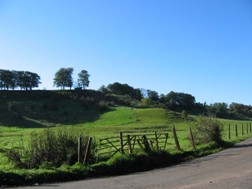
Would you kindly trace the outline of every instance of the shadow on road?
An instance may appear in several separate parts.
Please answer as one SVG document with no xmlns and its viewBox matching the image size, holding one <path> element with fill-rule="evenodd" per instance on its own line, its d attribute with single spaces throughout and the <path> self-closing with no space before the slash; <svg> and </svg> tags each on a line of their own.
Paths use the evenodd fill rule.
<svg viewBox="0 0 252 189">
<path fill-rule="evenodd" d="M 39 187 L 42 188 L 40 187 L 45 188 L 53 188 L 60 187 L 60 185 L 56 184 L 45 184 L 41 185 L 38 185 L 33 188 Z"/>
<path fill-rule="evenodd" d="M 252 147 L 252 144 L 238 144 L 240 145 L 236 145 L 232 148 L 243 148 Z"/>
</svg>

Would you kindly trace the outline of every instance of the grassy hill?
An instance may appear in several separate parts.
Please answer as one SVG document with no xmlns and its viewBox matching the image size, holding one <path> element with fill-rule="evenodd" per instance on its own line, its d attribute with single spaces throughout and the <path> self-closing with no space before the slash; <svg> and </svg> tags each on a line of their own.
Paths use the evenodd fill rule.
<svg viewBox="0 0 252 189">
<path fill-rule="evenodd" d="M 9 148 L 14 145 L 20 142 L 20 138 L 25 141 L 29 137 L 31 132 L 38 131 L 43 128 L 62 126 L 65 126 L 93 136 L 100 137 L 108 135 L 112 135 L 121 131 L 136 129 L 151 129 L 166 128 L 177 122 L 184 122 L 179 113 L 168 111 L 158 108 L 151 108 L 141 109 L 117 106 L 114 103 L 113 106 L 109 106 L 107 98 L 96 92 L 84 91 L 0 91 L 0 149 L 1 146 Z M 108 100 L 112 100 L 110 96 Z"/>
<path fill-rule="evenodd" d="M 185 115 L 181 113 L 161 108 L 136 108 L 121 106 L 114 102 L 129 101 L 125 97 L 114 100 L 111 96 L 108 97 L 96 91 L 0 91 L 0 180 L 2 175 L 6 177 L 6 173 L 22 175 L 22 177 L 33 178 L 33 173 L 37 179 L 41 177 L 48 179 L 52 177 L 48 176 L 44 177 L 44 175 L 51 173 L 51 169 L 47 170 L 43 169 L 27 170 L 16 169 L 8 160 L 4 154 L 9 149 L 15 147 L 19 148 L 26 145 L 34 132 L 39 133 L 45 130 L 43 128 L 51 128 L 55 130 L 63 128 L 71 132 L 93 136 L 97 142 L 101 138 L 113 136 L 118 136 L 119 132 L 134 131 L 142 132 L 153 131 L 165 131 L 169 133 L 169 137 L 166 150 L 171 154 L 180 154 L 176 150 L 172 133 L 172 126 L 175 125 L 182 149 L 184 154 L 193 151 L 188 139 L 189 126 L 193 128 L 198 124 L 199 116 Z M 227 141 L 235 142 L 249 137 L 251 133 L 246 133 L 246 127 L 247 121 L 218 119 L 224 126 L 223 135 L 223 139 Z M 220 148 L 208 149 L 208 145 L 198 145 L 198 154 L 205 154 L 220 150 Z M 71 168 L 67 168 L 53 169 L 54 175 L 63 174 L 61 169 L 64 169 L 66 175 L 72 174 Z M 239 125 L 239 137 L 235 137 L 234 128 L 235 124 Z M 228 137 L 227 133 L 229 123 L 232 127 L 231 140 Z M 103 165 L 98 164 L 97 167 L 103 169 Z M 240 135 L 242 126 L 244 135 Z M 79 172 L 80 170 L 73 167 L 75 171 Z M 14 180 L 11 176 L 10 180 Z"/>
<path fill-rule="evenodd" d="M 178 128 L 187 128 L 196 124 L 197 120 L 197 116 L 190 116 L 186 118 L 180 113 L 160 108 L 136 108 L 117 106 L 114 102 L 122 99 L 111 101 L 111 97 L 107 97 L 96 91 L 84 90 L 86 91 L 0 91 L 0 125 L 9 130 L 12 126 L 14 129 L 19 128 L 20 132 L 25 128 L 32 130 L 36 128 L 45 128 L 59 126 L 68 126 L 80 129 L 81 131 L 95 136 L 111 134 L 121 131 L 136 129 L 170 129 L 174 123 Z M 234 121 L 228 120 L 229 123 L 234 123 L 239 121 Z M 223 119 L 222 122 L 228 122 Z"/>
<path fill-rule="evenodd" d="M 178 113 L 157 108 L 139 109 L 127 107 L 121 108 L 114 104 L 113 106 L 109 106 L 110 101 L 107 100 L 105 96 L 97 95 L 98 93 L 88 94 L 88 91 L 0 91 L 0 109 L 1 113 L 0 118 L 0 125 L 9 127 L 30 128 L 42 128 L 51 126 L 66 125 L 85 125 L 86 127 L 101 126 L 121 126 L 125 125 L 138 127 L 154 125 L 159 126 L 167 125 L 168 122 L 175 122 L 181 119 L 181 114 Z"/>
<path fill-rule="evenodd" d="M 38 128 L 57 125 L 61 124 L 65 125 L 82 123 L 97 120 L 102 112 L 101 108 L 94 103 L 90 103 L 87 99 L 82 96 L 74 91 L 9 91 L 0 91 L 0 109 L 1 113 L 0 118 L 0 125 L 21 127 L 24 128 Z"/>
</svg>

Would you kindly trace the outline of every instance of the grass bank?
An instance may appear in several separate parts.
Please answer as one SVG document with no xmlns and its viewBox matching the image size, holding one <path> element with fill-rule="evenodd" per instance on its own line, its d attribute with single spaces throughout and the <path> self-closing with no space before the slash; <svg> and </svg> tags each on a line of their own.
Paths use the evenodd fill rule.
<svg viewBox="0 0 252 189">
<path fill-rule="evenodd" d="M 0 172 L 0 178 L 2 187 L 11 186 L 38 185 L 39 184 L 57 182 L 63 182 L 97 177 L 112 176 L 133 173 L 133 172 L 146 171 L 155 168 L 165 167 L 178 164 L 191 159 L 200 157 L 214 153 L 224 149 L 233 145 L 235 143 L 226 143 L 222 146 L 218 146 L 214 144 L 210 144 L 206 146 L 200 148 L 195 151 L 190 151 L 182 152 L 174 154 L 170 154 L 166 151 L 158 152 L 146 153 L 142 152 L 138 154 L 128 155 L 130 154 L 119 154 L 113 157 L 107 161 L 98 163 L 93 165 L 84 166 L 83 164 L 77 163 L 73 166 L 63 165 L 58 168 L 30 169 L 31 170 L 20 169 L 20 170 Z"/>
</svg>

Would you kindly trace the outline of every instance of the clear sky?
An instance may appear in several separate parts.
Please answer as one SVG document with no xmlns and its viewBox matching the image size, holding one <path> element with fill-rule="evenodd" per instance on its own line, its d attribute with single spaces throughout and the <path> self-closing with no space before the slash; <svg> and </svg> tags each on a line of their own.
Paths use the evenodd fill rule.
<svg viewBox="0 0 252 189">
<path fill-rule="evenodd" d="M 31 71 L 40 75 L 42 83 L 39 88 L 53 89 L 53 81 L 54 75 L 61 67 L 74 67 L 74 79 L 82 69 L 89 71 L 90 76 L 90 89 L 97 89 L 101 86 L 115 82 L 126 83 L 135 88 L 142 88 L 154 90 L 161 94 L 166 94 L 171 91 L 188 93 L 194 95 L 197 102 L 205 103 L 224 102 L 229 103 L 236 102 L 252 106 L 252 0 L 247 0 L 0 0 L 0 69 Z"/>
</svg>

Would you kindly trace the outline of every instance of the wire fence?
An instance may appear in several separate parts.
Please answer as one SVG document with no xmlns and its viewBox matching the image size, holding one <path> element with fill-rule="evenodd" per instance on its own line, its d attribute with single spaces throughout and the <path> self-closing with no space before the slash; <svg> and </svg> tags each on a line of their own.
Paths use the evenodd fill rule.
<svg viewBox="0 0 252 189">
<path fill-rule="evenodd" d="M 144 151 L 148 152 L 152 151 L 171 150 L 182 151 L 186 148 L 195 150 L 197 146 L 195 142 L 195 134 L 192 128 L 190 127 L 185 130 L 176 130 L 176 127 L 174 126 L 170 129 L 164 130 L 148 131 L 134 130 L 125 132 L 121 132 L 116 136 L 102 138 L 98 141 L 97 154 L 97 162 L 101 159 L 108 158 L 113 156 L 118 153 L 124 154 L 125 153 L 131 154 L 136 153 L 140 151 Z M 223 127 L 222 132 L 222 136 L 223 140 L 230 140 L 239 137 L 246 136 L 252 132 L 252 128 L 251 123 L 244 123 L 240 124 L 229 124 Z M 180 142 L 182 141 L 182 147 Z"/>
</svg>

